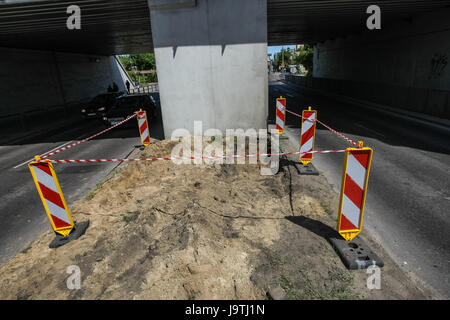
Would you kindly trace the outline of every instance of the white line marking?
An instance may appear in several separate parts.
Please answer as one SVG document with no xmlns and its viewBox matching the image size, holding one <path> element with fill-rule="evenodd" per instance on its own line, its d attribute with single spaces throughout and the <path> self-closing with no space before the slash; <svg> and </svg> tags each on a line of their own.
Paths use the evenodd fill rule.
<svg viewBox="0 0 450 320">
<path fill-rule="evenodd" d="M 294 95 L 287 93 L 286 95 L 289 97 L 293 98 L 294 96 Z"/>
<path fill-rule="evenodd" d="M 64 146 L 74 142 L 76 140 L 72 140 L 57 147 L 49 151 L 43 153 L 38 156 L 43 156 L 58 149 L 63 147 Z M 35 158 L 31 158 L 31 159 L 24 162 L 12 168 L 14 169 L 19 168 L 19 167 L 32 161 L 33 160 L 35 160 Z"/>
<path fill-rule="evenodd" d="M 68 142 L 54 148 L 49 151 L 43 153 L 39 155 L 41 157 L 47 154 L 63 147 L 67 145 L 76 142 L 74 141 L 79 141 L 83 139 L 83 138 L 87 136 L 87 134 L 84 134 L 80 136 L 71 141 Z M 16 169 L 23 165 L 35 160 L 34 156 L 33 158 L 22 163 L 12 168 L 15 169 Z"/>
</svg>

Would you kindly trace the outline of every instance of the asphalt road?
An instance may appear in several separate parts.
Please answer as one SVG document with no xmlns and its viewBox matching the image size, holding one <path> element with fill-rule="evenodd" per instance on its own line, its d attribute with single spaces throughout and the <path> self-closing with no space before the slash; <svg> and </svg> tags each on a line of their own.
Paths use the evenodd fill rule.
<svg viewBox="0 0 450 320">
<path fill-rule="evenodd" d="M 52 150 L 85 138 L 106 128 L 99 120 L 89 120 L 74 128 L 69 128 L 49 137 L 41 137 L 28 139 L 25 144 L 0 145 L 0 219 L 0 263 L 7 261 L 24 248 L 44 230 L 52 228 L 48 219 L 29 170 L 27 164 L 36 155 L 42 155 Z M 85 159 L 108 158 L 125 158 L 141 144 L 136 119 L 131 119 L 127 127 L 118 127 L 94 139 L 81 144 L 51 157 L 55 159 Z M 54 164 L 55 170 L 69 208 L 71 204 L 84 196 L 109 174 L 120 163 L 107 163 L 95 164 Z M 163 138 L 161 119 L 149 124 L 151 137 L 159 139 Z M 74 221 L 78 218 L 74 216 Z"/>
<path fill-rule="evenodd" d="M 336 101 L 317 94 L 307 93 L 296 86 L 279 81 L 270 81 L 269 86 L 269 119 L 273 119 L 275 107 L 275 99 L 281 95 L 287 98 L 287 109 L 300 113 L 308 104 L 318 111 L 318 119 L 355 141 L 363 140 L 365 145 L 374 148 L 373 162 L 370 175 L 364 220 L 364 226 L 383 246 L 395 261 L 403 268 L 416 274 L 419 278 L 446 297 L 450 296 L 450 137 L 427 126 L 405 119 L 394 118 L 368 109 L 360 108 Z M 336 191 L 340 191 L 344 153 L 314 155 L 313 164 L 324 172 Z M 314 150 L 344 149 L 350 146 L 347 142 L 318 124 Z M 300 120 L 294 116 L 287 114 L 288 135 L 295 135 L 294 141 L 299 141 L 299 130 Z"/>
</svg>

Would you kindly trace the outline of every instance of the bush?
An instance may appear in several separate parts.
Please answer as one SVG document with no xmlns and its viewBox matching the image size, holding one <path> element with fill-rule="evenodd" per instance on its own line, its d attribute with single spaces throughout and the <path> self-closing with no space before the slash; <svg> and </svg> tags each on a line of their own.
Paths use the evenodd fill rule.
<svg viewBox="0 0 450 320">
<path fill-rule="evenodd" d="M 156 82 L 158 81 L 157 74 L 156 72 L 148 74 L 143 75 L 139 75 L 136 71 L 129 71 L 128 73 L 133 81 L 133 82 L 140 81 L 140 85 L 142 86 L 149 83 Z"/>
<path fill-rule="evenodd" d="M 304 66 L 308 72 L 307 75 L 312 75 L 313 65 L 313 54 L 314 52 L 313 47 L 309 46 L 310 45 L 306 45 L 299 51 L 299 54 L 295 57 L 296 63 L 300 64 Z"/>
</svg>

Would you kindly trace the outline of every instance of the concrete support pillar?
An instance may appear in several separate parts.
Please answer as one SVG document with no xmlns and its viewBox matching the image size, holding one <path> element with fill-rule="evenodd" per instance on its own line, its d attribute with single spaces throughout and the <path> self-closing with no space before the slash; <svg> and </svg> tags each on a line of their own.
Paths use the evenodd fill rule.
<svg viewBox="0 0 450 320">
<path fill-rule="evenodd" d="M 195 119 L 203 121 L 203 129 L 216 128 L 221 130 L 240 128 L 266 128 L 268 95 L 267 48 L 267 9 L 266 0 L 181 0 L 165 1 L 163 6 L 156 0 L 149 0 L 153 38 L 154 43 L 165 135 L 168 139 L 176 128 L 186 128 L 192 133 Z"/>
</svg>

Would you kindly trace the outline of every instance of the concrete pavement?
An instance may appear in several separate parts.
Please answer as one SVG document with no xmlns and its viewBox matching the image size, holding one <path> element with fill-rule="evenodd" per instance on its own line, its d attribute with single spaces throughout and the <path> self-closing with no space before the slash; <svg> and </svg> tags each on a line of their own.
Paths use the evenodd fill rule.
<svg viewBox="0 0 450 320">
<path fill-rule="evenodd" d="M 298 113 L 306 106 L 310 105 L 318 110 L 318 119 L 355 141 L 361 140 L 374 149 L 374 157 L 369 181 L 364 226 L 377 239 L 400 266 L 412 272 L 446 297 L 450 297 L 450 155 L 449 137 L 434 130 L 409 120 L 402 120 L 372 111 L 337 102 L 319 95 L 305 92 L 297 87 L 278 81 L 271 81 L 269 88 L 269 115 L 273 117 L 275 106 L 275 98 L 281 95 L 287 97 L 287 108 Z M 320 171 L 324 171 L 329 181 L 339 193 L 344 154 L 329 154 L 327 155 L 315 155 L 313 162 Z M 349 144 L 322 126 L 318 124 L 315 149 L 322 150 L 347 148 Z M 293 141 L 299 142 L 299 131 L 300 119 L 288 114 L 287 125 L 291 127 L 286 131 Z"/>
</svg>

